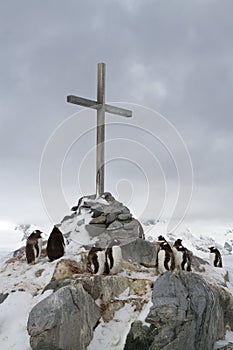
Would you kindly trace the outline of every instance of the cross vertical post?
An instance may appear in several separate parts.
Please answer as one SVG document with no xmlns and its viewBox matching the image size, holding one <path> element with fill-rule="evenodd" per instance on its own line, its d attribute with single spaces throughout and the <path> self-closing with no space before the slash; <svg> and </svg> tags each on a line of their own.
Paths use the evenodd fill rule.
<svg viewBox="0 0 233 350">
<path fill-rule="evenodd" d="M 105 112 L 104 108 L 105 100 L 105 75 L 106 67 L 104 63 L 98 63 L 97 92 L 97 102 L 100 106 L 97 110 L 97 138 L 96 161 L 96 192 L 97 196 L 104 193 L 104 181 L 105 183 L 104 174 L 104 169 L 105 147 Z"/>
<path fill-rule="evenodd" d="M 97 101 L 71 95 L 67 95 L 67 102 L 71 103 L 88 108 L 96 109 L 97 113 L 97 131 L 96 162 L 96 196 L 99 196 L 104 193 L 105 171 L 105 112 L 126 117 L 132 117 L 132 111 L 127 109 L 122 108 L 106 104 L 105 101 L 105 77 L 106 67 L 105 63 L 98 63 L 97 86 Z"/>
</svg>

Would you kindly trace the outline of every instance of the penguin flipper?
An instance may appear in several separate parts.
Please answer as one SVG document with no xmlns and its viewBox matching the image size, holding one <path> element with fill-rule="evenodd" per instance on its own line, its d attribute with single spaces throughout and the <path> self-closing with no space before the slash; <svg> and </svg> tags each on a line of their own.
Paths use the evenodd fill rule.
<svg viewBox="0 0 233 350">
<path fill-rule="evenodd" d="M 36 256 L 38 259 L 40 251 L 38 243 L 38 240 L 34 245 L 34 247 L 36 252 Z"/>
</svg>

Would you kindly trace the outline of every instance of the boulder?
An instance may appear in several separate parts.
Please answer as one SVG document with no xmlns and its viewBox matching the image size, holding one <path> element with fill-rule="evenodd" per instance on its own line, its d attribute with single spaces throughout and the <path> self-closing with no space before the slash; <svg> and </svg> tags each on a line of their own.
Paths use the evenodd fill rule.
<svg viewBox="0 0 233 350">
<path fill-rule="evenodd" d="M 71 277 L 76 274 L 80 274 L 85 272 L 86 270 L 84 265 L 80 262 L 76 262 L 75 260 L 69 259 L 61 259 L 56 265 L 53 275 L 52 280 L 57 280 L 66 278 Z"/>
<path fill-rule="evenodd" d="M 147 267 L 155 267 L 158 249 L 158 245 L 155 244 L 144 240 L 139 238 L 133 240 L 132 241 L 121 246 L 123 259 L 126 260 L 139 263 L 140 264 Z"/>
<path fill-rule="evenodd" d="M 130 213 L 126 213 L 128 214 L 120 214 L 118 215 L 118 219 L 122 221 L 131 220 L 132 218 L 132 214 Z"/>
<path fill-rule="evenodd" d="M 106 222 L 107 226 L 116 220 L 117 216 L 117 214 L 115 213 L 113 213 L 109 212 L 111 213 L 107 214 L 106 218 Z"/>
<path fill-rule="evenodd" d="M 100 216 L 93 218 L 90 222 L 90 224 L 104 224 L 106 221 L 106 216 L 104 215 L 100 215 Z"/>
<path fill-rule="evenodd" d="M 87 224 L 86 226 L 85 224 L 85 229 L 86 229 L 91 238 L 96 237 L 100 235 L 106 231 L 106 228 L 104 224 Z"/>
<path fill-rule="evenodd" d="M 224 337 L 225 331 L 225 325 L 230 323 L 230 327 L 232 327 L 233 313 L 233 299 L 230 293 L 216 285 L 210 285 L 199 275 L 192 273 L 182 271 L 178 272 L 167 272 L 157 279 L 154 284 L 152 300 L 153 304 L 145 321 L 151 325 L 147 327 L 140 322 L 134 322 L 128 335 L 124 350 L 138 349 L 142 348 L 145 350 L 178 350 L 182 349 L 197 350 L 203 349 L 208 350 L 213 350 L 215 341 Z"/>
<path fill-rule="evenodd" d="M 107 229 L 109 231 L 111 231 L 118 230 L 123 228 L 123 223 L 118 220 L 113 221 L 111 224 L 110 223 Z"/>
<path fill-rule="evenodd" d="M 29 315 L 27 327 L 30 338 L 30 345 L 33 350 L 45 349 L 68 350 L 66 349 L 74 350 L 78 349 L 85 350 L 92 339 L 93 334 L 93 330 L 100 318 L 100 310 L 92 298 L 84 289 L 81 284 L 62 287 L 51 295 L 34 306 Z"/>
</svg>

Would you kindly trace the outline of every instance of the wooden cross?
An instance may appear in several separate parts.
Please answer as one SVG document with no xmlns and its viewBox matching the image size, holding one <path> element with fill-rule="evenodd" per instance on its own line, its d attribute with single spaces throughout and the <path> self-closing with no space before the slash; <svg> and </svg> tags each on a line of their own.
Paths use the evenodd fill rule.
<svg viewBox="0 0 233 350">
<path fill-rule="evenodd" d="M 67 96 L 67 102 L 79 105 L 85 107 L 92 108 L 97 110 L 97 137 L 96 160 L 96 195 L 98 196 L 104 193 L 104 171 L 105 160 L 104 162 L 105 154 L 105 112 L 122 116 L 127 117 L 132 117 L 132 111 L 125 109 L 105 104 L 105 77 L 106 67 L 105 63 L 98 63 L 97 92 L 97 101 L 91 100 L 84 98 L 71 95 Z"/>
</svg>

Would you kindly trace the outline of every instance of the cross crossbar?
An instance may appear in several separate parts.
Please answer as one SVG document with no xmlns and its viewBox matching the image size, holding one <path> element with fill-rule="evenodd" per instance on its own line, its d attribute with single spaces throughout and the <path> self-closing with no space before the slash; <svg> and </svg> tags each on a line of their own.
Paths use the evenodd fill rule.
<svg viewBox="0 0 233 350">
<path fill-rule="evenodd" d="M 70 103 L 76 104 L 84 107 L 96 109 L 96 110 L 102 108 L 102 104 L 98 104 L 98 102 L 96 101 L 80 97 L 74 96 L 75 95 L 71 95 L 67 96 L 67 102 Z M 128 117 L 132 117 L 132 111 L 127 109 L 125 109 L 110 105 L 106 104 L 105 103 L 103 107 L 105 111 L 106 112 L 112 114 Z"/>
</svg>

